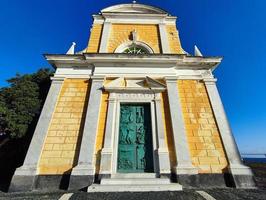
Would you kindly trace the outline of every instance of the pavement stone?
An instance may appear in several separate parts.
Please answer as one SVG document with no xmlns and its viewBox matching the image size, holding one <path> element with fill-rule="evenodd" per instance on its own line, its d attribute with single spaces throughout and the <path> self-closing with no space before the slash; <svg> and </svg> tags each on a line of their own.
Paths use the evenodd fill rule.
<svg viewBox="0 0 266 200">
<path fill-rule="evenodd" d="M 76 191 L 74 193 L 70 198 L 70 200 L 121 200 L 182 200 L 207 200 L 195 191 L 199 191 L 199 190 L 186 189 L 182 191 L 156 192 L 124 192 L 102 193 L 91 193 Z M 259 189 L 255 190 L 233 189 L 222 189 L 219 188 L 215 189 L 204 189 L 200 190 L 206 192 L 210 195 L 217 200 L 266 200 L 266 190 Z M 33 191 L 35 192 L 15 193 L 0 193 L 0 200 L 47 200 L 58 200 L 63 194 L 72 193 L 74 191 L 56 191 L 52 192 L 50 191 L 44 192 Z"/>
<path fill-rule="evenodd" d="M 50 191 L 41 191 L 43 192 L 35 191 L 37 192 L 33 191 L 35 192 L 24 192 L 10 193 L 6 193 L 0 192 L 0 200 L 57 200 L 67 191 L 58 191 L 54 192 Z"/>
<path fill-rule="evenodd" d="M 266 200 L 266 190 L 258 189 L 210 189 L 206 190 L 203 191 L 205 191 L 217 200 L 257 200 Z"/>
<path fill-rule="evenodd" d="M 187 191 L 183 191 L 173 192 L 172 191 L 166 192 L 123 192 L 103 193 L 77 193 L 73 194 L 70 200 L 82 200 L 86 199 L 91 200 L 118 200 L 122 199 L 131 200 L 139 200 L 137 199 L 144 200 L 194 200 L 206 200 L 194 191 L 188 190 Z"/>
</svg>

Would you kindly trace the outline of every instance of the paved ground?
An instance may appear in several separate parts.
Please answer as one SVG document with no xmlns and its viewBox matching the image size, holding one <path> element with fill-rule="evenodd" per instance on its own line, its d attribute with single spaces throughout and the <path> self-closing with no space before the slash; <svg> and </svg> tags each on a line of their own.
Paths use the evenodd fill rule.
<svg viewBox="0 0 266 200">
<path fill-rule="evenodd" d="M 21 193 L 6 193 L 0 192 L 0 200 L 10 200 L 8 199 L 17 200 L 59 200 L 81 200 L 85 199 L 92 200 L 132 200 L 190 200 L 266 200 L 266 164 L 248 164 L 253 170 L 255 177 L 256 183 L 260 189 L 254 190 L 244 190 L 228 188 L 224 189 L 210 189 L 186 190 L 175 192 L 155 192 L 133 193 L 128 192 L 126 193 L 89 193 L 76 191 L 72 192 L 68 191 L 59 191 L 51 192 L 53 191 L 43 192 L 38 191 L 33 192 Z"/>
<path fill-rule="evenodd" d="M 133 193 L 128 192 L 124 193 L 90 193 L 82 192 L 66 193 L 65 191 L 55 192 L 40 192 L 18 193 L 0 193 L 0 200 L 10 200 L 8 199 L 17 200 L 59 200 L 81 200 L 85 199 L 92 200 L 118 200 L 122 199 L 129 200 L 182 200 L 266 200 L 266 190 L 260 190 L 262 189 L 254 190 L 250 190 L 228 189 L 211 189 L 207 190 L 187 190 L 175 192 L 155 192 Z"/>
</svg>

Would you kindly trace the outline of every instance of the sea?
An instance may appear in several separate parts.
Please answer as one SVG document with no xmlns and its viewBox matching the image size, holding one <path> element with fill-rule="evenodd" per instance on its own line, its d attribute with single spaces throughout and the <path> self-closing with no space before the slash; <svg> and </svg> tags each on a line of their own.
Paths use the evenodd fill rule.
<svg viewBox="0 0 266 200">
<path fill-rule="evenodd" d="M 263 158 L 249 157 L 242 157 L 243 161 L 249 163 L 266 163 L 266 158 L 265 157 Z"/>
</svg>

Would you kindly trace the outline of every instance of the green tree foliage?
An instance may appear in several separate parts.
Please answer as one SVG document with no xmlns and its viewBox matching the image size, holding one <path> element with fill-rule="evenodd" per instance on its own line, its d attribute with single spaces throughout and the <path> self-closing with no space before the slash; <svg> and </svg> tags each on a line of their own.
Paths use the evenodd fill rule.
<svg viewBox="0 0 266 200">
<path fill-rule="evenodd" d="M 14 78 L 8 79 L 9 87 L 4 87 L 0 89 L 0 132 L 7 135 L 12 138 L 21 138 L 25 136 L 31 124 L 36 116 L 38 116 L 48 91 L 50 84 L 50 80 L 51 70 L 47 69 L 41 69 L 35 73 L 22 75 L 17 74 Z"/>
</svg>

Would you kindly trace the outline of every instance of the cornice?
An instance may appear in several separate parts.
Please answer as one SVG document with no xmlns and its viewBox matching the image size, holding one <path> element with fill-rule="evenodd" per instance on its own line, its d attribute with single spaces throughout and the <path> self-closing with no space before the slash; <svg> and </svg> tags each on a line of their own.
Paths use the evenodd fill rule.
<svg viewBox="0 0 266 200">
<path fill-rule="evenodd" d="M 187 56 L 184 54 L 158 54 L 136 55 L 129 54 L 109 53 L 99 53 L 101 54 L 93 53 L 84 53 L 86 54 L 76 55 L 54 54 L 46 54 L 44 55 L 47 61 L 57 69 L 57 65 L 69 64 L 73 64 L 77 67 L 82 66 L 87 66 L 91 65 L 96 66 L 117 66 L 115 65 L 124 66 L 137 66 L 158 67 L 171 66 L 177 69 L 209 69 L 213 70 L 221 61 L 223 57 L 197 57 Z"/>
</svg>

